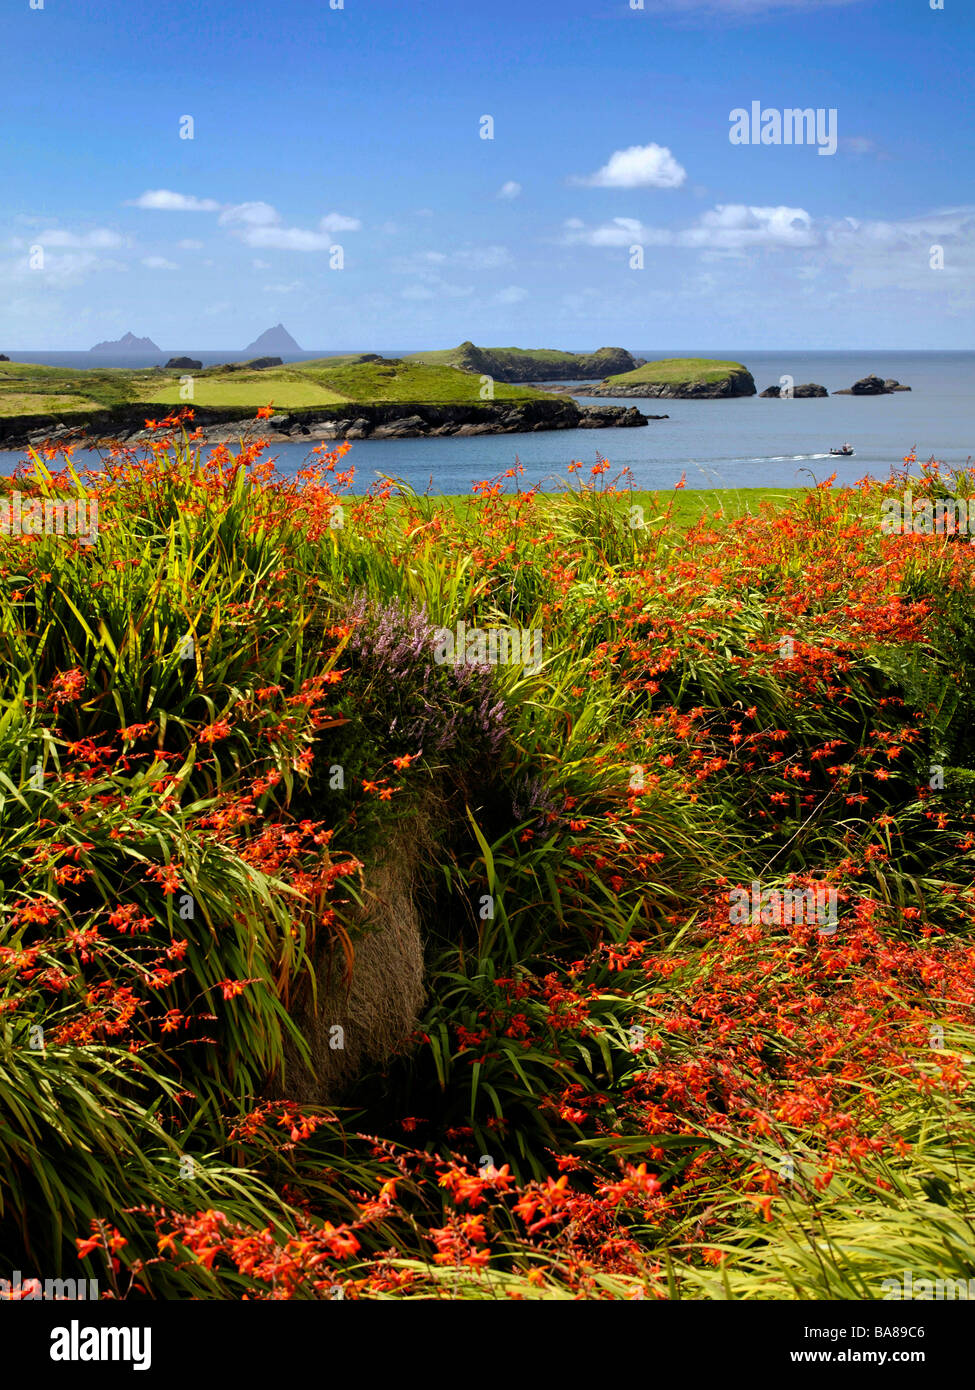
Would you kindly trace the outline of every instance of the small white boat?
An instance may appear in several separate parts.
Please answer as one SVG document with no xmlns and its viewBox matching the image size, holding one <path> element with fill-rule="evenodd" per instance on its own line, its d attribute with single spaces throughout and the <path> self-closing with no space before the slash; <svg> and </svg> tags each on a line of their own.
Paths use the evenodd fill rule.
<svg viewBox="0 0 975 1390">
<path fill-rule="evenodd" d="M 854 449 L 850 444 L 845 443 L 841 448 L 831 448 L 829 452 L 831 456 L 854 456 Z"/>
</svg>

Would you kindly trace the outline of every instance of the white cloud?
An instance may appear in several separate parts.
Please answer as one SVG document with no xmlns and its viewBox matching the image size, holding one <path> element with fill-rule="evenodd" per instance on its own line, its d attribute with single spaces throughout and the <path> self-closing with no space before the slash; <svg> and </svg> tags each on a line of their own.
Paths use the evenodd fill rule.
<svg viewBox="0 0 975 1390">
<path fill-rule="evenodd" d="M 224 208 L 218 220 L 221 225 L 240 223 L 250 226 L 265 226 L 278 224 L 281 220 L 280 215 L 272 205 L 262 201 L 250 201 Z"/>
<path fill-rule="evenodd" d="M 319 226 L 321 230 L 332 233 L 343 231 L 349 231 L 360 230 L 362 225 L 359 219 L 332 212 L 320 219 Z"/>
<path fill-rule="evenodd" d="M 57 251 L 45 250 L 43 270 L 31 269 L 25 256 L 0 264 L 0 272 L 5 278 L 31 286 L 32 289 L 42 289 L 53 284 L 57 286 L 80 283 L 92 274 L 99 272 L 124 273 L 130 268 L 126 263 L 109 258 L 105 258 L 90 250 L 73 250 Z"/>
<path fill-rule="evenodd" d="M 663 243 L 669 239 L 671 234 L 645 226 L 636 218 L 618 217 L 606 223 L 589 228 L 578 218 L 568 219 L 564 224 L 565 232 L 563 240 L 568 244 L 581 244 L 597 247 L 629 246 L 638 243 L 645 245 L 651 242 Z"/>
<path fill-rule="evenodd" d="M 244 243 L 255 249 L 277 249 L 307 252 L 328 250 L 333 243 L 332 238 L 327 235 L 303 229 L 266 225 L 246 226 L 239 234 Z"/>
<path fill-rule="evenodd" d="M 703 215 L 695 225 L 679 234 L 678 245 L 736 252 L 756 247 L 807 247 L 815 245 L 819 238 L 812 226 L 812 217 L 804 209 L 785 206 L 756 207 L 739 204 L 719 205 Z"/>
<path fill-rule="evenodd" d="M 522 302 L 528 298 L 528 291 L 523 288 L 516 286 L 508 286 L 499 292 L 495 298 L 497 303 L 504 305 L 513 305 Z"/>
<path fill-rule="evenodd" d="M 392 261 L 391 268 L 398 273 L 429 275 L 433 273 L 432 268 L 451 265 L 461 267 L 467 270 L 492 270 L 501 268 L 511 263 L 511 256 L 507 247 L 495 243 L 481 246 L 467 246 L 448 252 L 428 250 L 397 258 Z"/>
<path fill-rule="evenodd" d="M 803 209 L 787 207 L 754 207 L 741 204 L 717 205 L 704 214 L 693 225 L 683 229 L 667 229 L 648 226 L 634 218 L 618 217 L 590 228 L 576 218 L 564 223 L 563 242 L 597 247 L 627 247 L 633 244 L 671 246 L 736 254 L 755 248 L 808 247 L 816 245 L 821 236 L 813 229 L 811 215 Z"/>
<path fill-rule="evenodd" d="M 320 219 L 317 230 L 281 226 L 281 214 L 271 205 L 260 200 L 236 205 L 225 209 L 219 219 L 220 224 L 227 226 L 247 245 L 255 249 L 273 249 L 309 252 L 329 250 L 334 243 L 335 232 L 358 230 L 361 226 L 360 220 L 338 213 L 330 213 Z"/>
<path fill-rule="evenodd" d="M 500 199 L 509 200 L 517 198 L 522 193 L 522 185 L 516 181 L 509 180 L 502 185 L 496 196 Z"/>
<path fill-rule="evenodd" d="M 163 189 L 148 190 L 127 205 L 152 210 L 195 212 L 209 212 L 218 211 L 221 205 L 214 200 L 206 198 L 202 199 L 192 195 L 186 195 Z"/>
<path fill-rule="evenodd" d="M 651 143 L 645 146 L 633 146 L 613 153 L 607 163 L 592 176 L 575 178 L 573 182 L 595 187 L 624 188 L 653 187 L 660 188 L 678 188 L 686 180 L 686 172 L 673 156 L 668 148 Z"/>
<path fill-rule="evenodd" d="M 154 256 L 143 257 L 141 264 L 150 269 L 171 271 L 179 269 L 177 264 L 161 256 Z"/>
</svg>

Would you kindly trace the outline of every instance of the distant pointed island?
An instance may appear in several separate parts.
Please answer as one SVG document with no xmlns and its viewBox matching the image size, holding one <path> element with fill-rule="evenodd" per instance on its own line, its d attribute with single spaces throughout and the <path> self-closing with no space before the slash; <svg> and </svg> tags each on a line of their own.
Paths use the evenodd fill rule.
<svg viewBox="0 0 975 1390">
<path fill-rule="evenodd" d="M 123 337 L 117 340 L 106 340 L 98 343 L 88 350 L 92 354 L 125 353 L 161 353 L 161 349 L 148 337 L 141 338 L 134 336 L 131 332 L 127 332 Z"/>
<path fill-rule="evenodd" d="M 262 355 L 280 355 L 284 353 L 294 353 L 304 351 L 281 323 L 267 330 L 243 349 L 244 353 Z"/>
</svg>

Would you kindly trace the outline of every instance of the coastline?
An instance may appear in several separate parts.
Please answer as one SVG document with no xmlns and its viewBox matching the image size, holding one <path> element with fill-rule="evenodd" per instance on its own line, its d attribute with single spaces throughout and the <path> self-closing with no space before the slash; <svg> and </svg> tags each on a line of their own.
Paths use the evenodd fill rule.
<svg viewBox="0 0 975 1390">
<path fill-rule="evenodd" d="M 473 405 L 451 403 L 387 402 L 372 404 L 349 403 L 325 408 L 288 410 L 270 417 L 258 431 L 254 415 L 242 415 L 239 407 L 199 407 L 186 403 L 194 411 L 193 426 L 202 428 L 207 443 L 226 443 L 257 434 L 273 443 L 308 441 L 340 441 L 346 439 L 424 438 L 517 433 L 532 431 L 643 427 L 649 418 L 633 406 L 581 406 L 569 397 L 561 399 L 543 399 L 486 401 Z M 109 442 L 137 442 L 149 435 L 145 420 L 172 412 L 173 406 L 141 403 L 59 418 L 55 415 L 25 415 L 0 418 L 0 451 L 12 451 L 46 443 L 71 443 L 84 448 Z"/>
</svg>

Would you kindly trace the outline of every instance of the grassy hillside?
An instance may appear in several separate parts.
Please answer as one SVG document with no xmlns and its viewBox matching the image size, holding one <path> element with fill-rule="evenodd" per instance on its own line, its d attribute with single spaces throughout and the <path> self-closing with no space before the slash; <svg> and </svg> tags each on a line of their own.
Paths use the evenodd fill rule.
<svg viewBox="0 0 975 1390">
<path fill-rule="evenodd" d="M 511 347 L 480 347 L 467 340 L 455 348 L 410 354 L 405 360 L 455 368 L 466 372 L 486 373 L 501 381 L 511 382 L 567 380 L 604 377 L 633 367 L 637 360 L 622 348 L 605 347 L 591 353 L 574 353 L 551 349 L 526 349 Z"/>
<path fill-rule="evenodd" d="M 477 404 L 480 400 L 480 381 L 443 365 L 430 365 L 371 356 L 330 358 L 260 370 L 242 370 L 219 366 L 193 373 L 193 405 L 236 408 L 249 413 L 270 402 L 286 410 L 353 403 L 396 402 Z M 0 364 L 0 417 L 49 414 L 63 418 L 133 404 L 169 406 L 180 404 L 181 379 L 189 374 L 182 370 L 109 368 L 82 370 L 10 362 Z M 534 388 L 495 384 L 494 399 L 522 400 L 542 395 Z"/>
<path fill-rule="evenodd" d="M 689 382 L 711 383 L 720 381 L 734 372 L 746 372 L 747 368 L 737 362 L 693 358 L 667 359 L 647 363 L 632 371 L 607 377 L 604 385 L 633 386 L 651 383 L 668 385 Z"/>
</svg>

